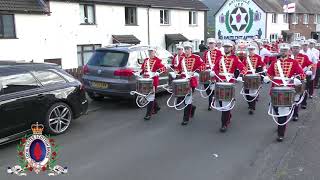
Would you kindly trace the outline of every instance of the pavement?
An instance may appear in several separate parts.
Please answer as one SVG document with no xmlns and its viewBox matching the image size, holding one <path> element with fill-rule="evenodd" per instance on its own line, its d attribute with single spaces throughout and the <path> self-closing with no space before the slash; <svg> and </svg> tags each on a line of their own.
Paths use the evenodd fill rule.
<svg viewBox="0 0 320 180">
<path fill-rule="evenodd" d="M 319 91 L 315 93 L 314 99 L 309 101 L 308 110 L 301 110 L 299 122 L 289 122 L 285 141 L 281 143 L 276 142 L 276 125 L 267 114 L 267 106 L 269 102 L 268 85 L 264 86 L 254 115 L 248 115 L 247 103 L 239 96 L 240 84 L 237 85 L 237 103 L 233 112 L 232 125 L 226 134 L 219 133 L 220 121 L 220 112 L 215 111 L 207 112 L 207 100 L 202 99 L 197 93 L 194 103 L 197 107 L 196 115 L 190 124 L 184 128 L 180 124 L 184 113 L 169 108 L 165 105 L 168 95 L 164 94 L 159 96 L 159 101 L 162 108 L 158 115 L 153 116 L 151 121 L 147 122 L 143 121 L 146 109 L 137 109 L 126 101 L 114 99 L 106 99 L 100 102 L 90 102 L 89 113 L 74 121 L 69 131 L 64 134 L 55 137 L 57 143 L 61 146 L 58 163 L 69 168 L 69 174 L 53 178 L 66 180 L 70 179 L 83 180 L 93 179 L 98 180 L 104 179 L 109 180 L 197 180 L 283 180 L 290 179 L 305 180 L 320 179 L 320 171 L 318 171 L 320 163 L 320 145 L 319 140 L 320 125 L 319 118 L 320 114 Z M 6 174 L 6 168 L 17 164 L 16 142 L 0 147 L 0 180 L 22 179 L 22 178 Z M 45 174 L 36 175 L 30 173 L 24 179 L 36 180 L 41 179 L 53 179 Z"/>
</svg>

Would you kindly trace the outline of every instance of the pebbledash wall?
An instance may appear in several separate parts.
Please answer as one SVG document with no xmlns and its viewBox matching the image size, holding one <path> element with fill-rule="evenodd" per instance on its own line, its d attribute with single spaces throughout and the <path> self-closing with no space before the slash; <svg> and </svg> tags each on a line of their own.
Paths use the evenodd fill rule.
<svg viewBox="0 0 320 180">
<path fill-rule="evenodd" d="M 73 68 L 78 67 L 77 52 L 77 45 L 96 44 L 100 44 L 104 46 L 112 43 L 112 35 L 125 35 L 134 34 L 141 42 L 140 44 L 148 45 L 148 9 L 143 7 L 137 7 L 137 26 L 125 26 L 125 6 L 117 6 L 97 4 L 95 6 L 96 25 L 80 25 L 80 7 L 79 3 L 74 3 L 56 2 L 50 1 L 50 15 L 41 15 L 15 14 L 15 26 L 17 39 L 0 39 L 0 46 L 1 51 L 0 56 L 0 60 L 21 60 L 38 62 L 42 62 L 46 59 L 62 59 L 62 68 Z M 198 11 L 198 24 L 193 26 L 189 25 L 189 10 L 184 10 L 170 9 L 170 25 L 160 25 L 160 9 L 150 8 L 149 14 L 150 22 L 150 44 L 166 48 L 165 41 L 165 34 L 173 34 L 180 33 L 190 40 L 196 40 L 195 44 L 204 39 L 204 31 L 205 11 Z"/>
<path fill-rule="evenodd" d="M 280 35 L 283 30 L 289 30 L 289 25 L 283 21 L 283 14 L 276 14 L 277 18 L 276 23 L 272 23 L 272 13 L 267 13 L 257 4 L 252 0 L 227 0 L 215 15 L 216 33 L 216 37 L 220 39 L 229 39 L 234 40 L 244 38 L 244 39 L 249 38 L 256 36 L 260 38 L 266 38 L 270 39 L 270 35 L 275 34 Z"/>
</svg>

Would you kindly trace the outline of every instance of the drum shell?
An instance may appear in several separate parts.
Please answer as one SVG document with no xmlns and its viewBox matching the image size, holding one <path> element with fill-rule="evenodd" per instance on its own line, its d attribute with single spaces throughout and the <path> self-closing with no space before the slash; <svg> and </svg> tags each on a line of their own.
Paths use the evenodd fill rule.
<svg viewBox="0 0 320 180">
<path fill-rule="evenodd" d="M 271 102 L 273 106 L 278 107 L 290 107 L 293 105 L 294 101 L 295 93 L 295 89 L 290 87 L 273 87 L 271 90 Z"/>
<path fill-rule="evenodd" d="M 170 73 L 168 73 L 168 85 L 171 86 L 172 86 L 172 82 L 174 79 Z M 176 74 L 176 79 L 178 79 L 182 76 L 180 74 Z"/>
<path fill-rule="evenodd" d="M 235 97 L 235 84 L 233 83 L 225 83 L 217 82 L 215 86 L 215 98 L 219 101 L 230 101 L 234 99 Z"/>
<path fill-rule="evenodd" d="M 172 86 L 173 94 L 177 97 L 184 97 L 188 94 L 190 94 L 190 82 L 187 80 L 183 81 L 185 80 L 173 80 L 172 82 Z"/>
<path fill-rule="evenodd" d="M 259 88 L 261 85 L 261 77 L 259 75 L 249 74 L 250 75 L 246 75 L 243 77 L 244 83 L 243 82 L 244 89 L 249 89 L 254 90 L 259 89 Z"/>
<path fill-rule="evenodd" d="M 199 74 L 199 82 L 202 84 L 210 84 L 210 82 L 212 78 L 210 76 L 210 71 L 208 70 L 204 71 L 201 71 Z"/>
<path fill-rule="evenodd" d="M 138 79 L 136 85 L 136 91 L 142 94 L 145 94 L 146 95 L 153 91 L 153 80 L 151 79 Z"/>
</svg>

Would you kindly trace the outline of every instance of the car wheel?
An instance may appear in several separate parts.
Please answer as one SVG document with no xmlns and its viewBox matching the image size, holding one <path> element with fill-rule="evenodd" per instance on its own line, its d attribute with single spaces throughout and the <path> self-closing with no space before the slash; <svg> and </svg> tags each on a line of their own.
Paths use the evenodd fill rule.
<svg viewBox="0 0 320 180">
<path fill-rule="evenodd" d="M 46 132 L 50 134 L 56 135 L 64 133 L 69 127 L 73 118 L 72 111 L 72 109 L 65 103 L 61 103 L 56 103 L 51 106 L 48 111 L 46 116 L 45 127 Z"/>
<path fill-rule="evenodd" d="M 104 99 L 104 96 L 92 93 L 87 93 L 90 98 L 95 101 L 100 101 Z"/>
</svg>

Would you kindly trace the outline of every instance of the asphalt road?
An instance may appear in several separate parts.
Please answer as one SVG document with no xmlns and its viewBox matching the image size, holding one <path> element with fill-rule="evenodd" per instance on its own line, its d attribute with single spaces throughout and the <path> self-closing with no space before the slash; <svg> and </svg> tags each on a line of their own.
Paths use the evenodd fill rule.
<svg viewBox="0 0 320 180">
<path fill-rule="evenodd" d="M 90 107 L 90 113 L 73 122 L 71 129 L 65 134 L 55 137 L 57 143 L 61 146 L 58 164 L 69 167 L 69 174 L 54 179 L 60 179 L 89 180 L 87 179 L 126 180 L 242 180 L 276 179 L 281 178 L 281 168 L 288 152 L 300 131 L 304 126 L 304 122 L 319 118 L 319 97 L 309 101 L 309 110 L 301 110 L 299 122 L 290 122 L 287 130 L 285 142 L 281 143 L 276 142 L 276 125 L 267 114 L 267 107 L 269 102 L 268 87 L 264 86 L 257 104 L 257 109 L 254 115 L 248 115 L 247 104 L 239 94 L 239 86 L 238 84 L 236 106 L 233 112 L 232 125 L 226 134 L 219 133 L 220 123 L 220 112 L 215 111 L 207 112 L 207 100 L 201 99 L 197 93 L 194 103 L 197 107 L 196 115 L 188 126 L 184 127 L 180 125 L 183 113 L 169 108 L 165 106 L 168 95 L 161 95 L 159 99 L 162 109 L 157 115 L 153 116 L 151 121 L 147 122 L 143 120 L 145 109 L 137 109 L 129 105 L 124 101 L 106 99 L 101 102 L 93 102 Z M 0 148 L 0 180 L 22 179 L 15 176 L 6 174 L 6 167 L 16 165 L 16 142 Z M 29 174 L 24 179 L 50 179 L 46 174 L 38 175 Z"/>
</svg>

